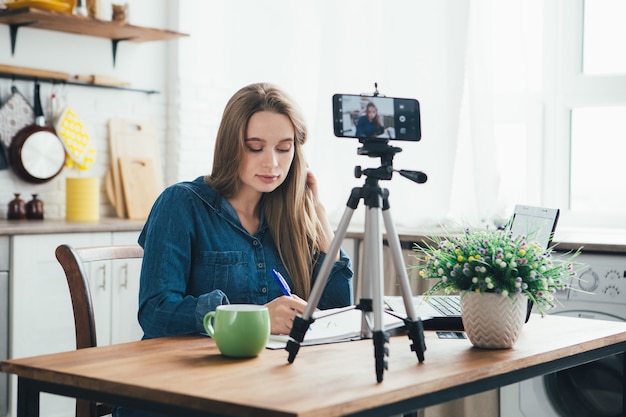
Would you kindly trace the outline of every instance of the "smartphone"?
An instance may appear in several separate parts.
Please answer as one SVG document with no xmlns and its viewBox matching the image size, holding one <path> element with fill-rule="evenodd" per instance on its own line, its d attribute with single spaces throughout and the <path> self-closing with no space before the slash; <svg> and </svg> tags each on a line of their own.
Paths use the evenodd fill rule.
<svg viewBox="0 0 626 417">
<path fill-rule="evenodd" d="M 410 141 L 419 141 L 421 137 L 420 113 L 419 102 L 415 99 L 347 94 L 333 94 L 333 123 L 335 136 L 339 137 L 360 138 L 375 138 Z"/>
</svg>

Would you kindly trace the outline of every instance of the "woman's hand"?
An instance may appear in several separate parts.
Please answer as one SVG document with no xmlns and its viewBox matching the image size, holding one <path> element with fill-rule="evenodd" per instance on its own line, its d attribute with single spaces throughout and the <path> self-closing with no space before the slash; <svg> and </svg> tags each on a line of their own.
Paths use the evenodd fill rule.
<svg viewBox="0 0 626 417">
<path fill-rule="evenodd" d="M 307 303 L 296 295 L 292 295 L 291 297 L 287 296 L 278 297 L 266 304 L 269 311 L 270 319 L 270 334 L 289 334 L 291 330 L 295 316 L 303 313 Z"/>
<path fill-rule="evenodd" d="M 307 171 L 306 183 L 307 187 L 311 190 L 314 201 L 316 205 L 319 204 L 318 193 L 317 185 L 317 181 L 312 171 L 308 168 Z"/>
</svg>

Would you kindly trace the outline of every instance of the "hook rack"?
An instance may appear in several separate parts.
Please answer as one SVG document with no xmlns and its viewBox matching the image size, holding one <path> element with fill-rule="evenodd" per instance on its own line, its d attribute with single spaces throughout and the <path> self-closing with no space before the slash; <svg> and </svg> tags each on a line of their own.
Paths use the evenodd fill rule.
<svg viewBox="0 0 626 417">
<path fill-rule="evenodd" d="M 120 90 L 145 93 L 150 95 L 153 94 L 159 94 L 159 91 L 155 90 L 139 89 L 134 88 L 117 86 L 86 83 L 72 80 L 55 78 L 43 77 L 31 75 L 22 75 L 10 73 L 4 73 L 0 72 L 0 78 L 13 80 L 36 81 L 53 84 L 71 85 L 75 86 L 84 87 L 98 88 Z"/>
</svg>

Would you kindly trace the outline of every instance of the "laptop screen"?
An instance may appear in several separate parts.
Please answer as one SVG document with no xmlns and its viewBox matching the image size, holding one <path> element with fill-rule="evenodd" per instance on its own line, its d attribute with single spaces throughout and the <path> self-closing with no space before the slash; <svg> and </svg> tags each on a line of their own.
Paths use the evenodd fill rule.
<svg viewBox="0 0 626 417">
<path fill-rule="evenodd" d="M 551 245 L 552 238 L 558 221 L 559 213 L 559 209 L 555 209 L 520 205 L 516 205 L 514 211 L 511 229 L 514 235 L 526 235 L 536 241 L 546 249 Z"/>
</svg>

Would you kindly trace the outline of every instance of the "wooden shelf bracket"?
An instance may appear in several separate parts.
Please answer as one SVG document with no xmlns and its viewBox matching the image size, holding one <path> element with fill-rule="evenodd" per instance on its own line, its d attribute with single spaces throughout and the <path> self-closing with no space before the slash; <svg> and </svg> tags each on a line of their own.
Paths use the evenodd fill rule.
<svg viewBox="0 0 626 417">
<path fill-rule="evenodd" d="M 18 29 L 23 26 L 28 26 L 36 23 L 36 21 L 30 21 L 26 22 L 11 24 L 9 26 L 10 35 L 11 51 L 12 56 L 14 55 L 15 51 Z"/>
<path fill-rule="evenodd" d="M 131 40 L 134 38 L 130 37 L 128 38 L 113 39 L 111 40 L 112 44 L 112 50 L 113 66 L 115 67 L 116 62 L 117 50 L 117 49 L 119 42 Z"/>
</svg>

